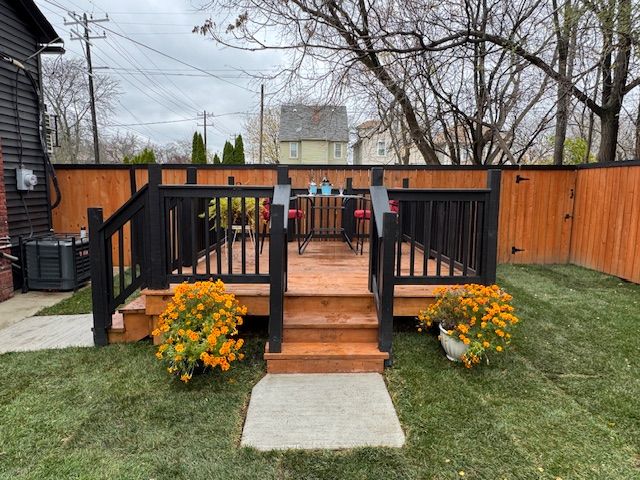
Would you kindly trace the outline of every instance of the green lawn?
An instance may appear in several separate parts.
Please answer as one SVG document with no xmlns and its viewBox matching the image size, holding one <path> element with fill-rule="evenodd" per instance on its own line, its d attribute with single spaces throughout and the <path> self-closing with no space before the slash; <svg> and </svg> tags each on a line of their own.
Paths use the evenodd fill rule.
<svg viewBox="0 0 640 480">
<path fill-rule="evenodd" d="M 263 335 L 250 334 L 247 360 L 224 376 L 204 375 L 186 386 L 168 380 L 147 344 L 0 355 L 0 478 L 63 479 L 67 478 L 242 479 L 604 479 L 640 479 L 640 374 L 638 338 L 640 323 L 640 288 L 594 272 L 570 266 L 537 267 L 501 266 L 498 280 L 513 294 L 522 320 L 510 351 L 486 368 L 468 371 L 445 360 L 435 336 L 418 336 L 409 325 L 400 325 L 395 337 L 395 364 L 385 375 L 408 440 L 404 449 L 360 449 L 348 451 L 263 453 L 238 447 L 244 413 L 252 386 L 265 373 L 262 359 Z"/>
</svg>

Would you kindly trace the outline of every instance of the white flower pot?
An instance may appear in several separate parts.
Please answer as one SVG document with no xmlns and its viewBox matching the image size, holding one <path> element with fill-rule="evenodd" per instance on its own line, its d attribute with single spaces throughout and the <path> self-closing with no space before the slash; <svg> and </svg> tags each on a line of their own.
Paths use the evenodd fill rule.
<svg viewBox="0 0 640 480">
<path fill-rule="evenodd" d="M 441 344 L 446 353 L 446 357 L 451 361 L 459 362 L 463 354 L 468 350 L 469 346 L 465 344 L 457 338 L 454 337 L 448 334 L 446 328 L 445 330 L 439 322 L 440 337 L 439 335 Z"/>
</svg>

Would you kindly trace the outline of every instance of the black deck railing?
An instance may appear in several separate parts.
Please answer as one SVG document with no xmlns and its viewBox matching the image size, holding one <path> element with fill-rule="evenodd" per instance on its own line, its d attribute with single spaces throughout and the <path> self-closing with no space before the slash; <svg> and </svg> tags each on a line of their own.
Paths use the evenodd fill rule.
<svg viewBox="0 0 640 480">
<path fill-rule="evenodd" d="M 270 349 L 279 352 L 282 333 L 283 297 L 286 289 L 287 269 L 286 236 L 287 227 L 284 212 L 290 201 L 290 185 L 278 185 L 274 187 L 230 185 L 224 186 L 197 185 L 197 170 L 188 169 L 186 185 L 163 185 L 161 165 L 149 166 L 149 182 L 105 222 L 100 209 L 89 209 L 89 216 L 94 322 L 94 341 L 96 345 L 106 345 L 113 314 L 136 290 L 145 287 L 158 290 L 167 289 L 171 283 L 191 282 L 199 280 L 220 279 L 226 283 L 259 283 L 270 284 Z M 263 218 L 264 203 L 270 203 L 270 230 L 269 261 L 261 262 L 258 231 Z M 288 172 L 284 170 L 277 175 L 279 179 L 286 178 Z"/>
<path fill-rule="evenodd" d="M 379 322 L 379 349 L 392 354 L 393 300 L 396 285 L 428 285 L 478 283 L 489 284 L 495 282 L 496 272 L 498 219 L 500 186 L 500 171 L 488 171 L 487 189 L 386 189 L 383 185 L 383 171 L 375 167 L 372 172 L 371 200 L 372 210 L 370 232 L 370 263 L 369 287 L 374 296 Z M 397 213 L 391 211 L 390 201 L 397 205 Z"/>
</svg>

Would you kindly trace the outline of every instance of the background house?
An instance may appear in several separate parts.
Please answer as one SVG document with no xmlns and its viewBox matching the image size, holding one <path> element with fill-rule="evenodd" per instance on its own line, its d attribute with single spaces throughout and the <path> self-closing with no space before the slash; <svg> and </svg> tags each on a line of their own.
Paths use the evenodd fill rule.
<svg viewBox="0 0 640 480">
<path fill-rule="evenodd" d="M 279 134 L 280 148 L 280 163 L 285 164 L 346 164 L 348 155 L 347 147 L 349 139 L 348 118 L 345 106 L 317 106 L 295 105 L 283 105 L 281 109 Z"/>
<path fill-rule="evenodd" d="M 357 141 L 352 145 L 353 151 L 353 165 L 392 165 L 396 164 L 411 165 L 425 165 L 424 158 L 409 137 L 408 132 L 399 128 L 393 131 L 386 125 L 377 120 L 367 120 L 356 127 Z M 456 129 L 450 128 L 446 135 L 442 132 L 436 134 L 433 139 L 433 146 L 441 165 L 449 165 L 453 164 L 472 165 L 472 146 L 464 129 L 459 127 Z M 458 162 L 452 162 L 452 145 Z"/>
<path fill-rule="evenodd" d="M 51 213 L 45 155 L 41 139 L 43 106 L 29 78 L 20 67 L 12 62 L 12 58 L 21 63 L 31 75 L 36 87 L 40 90 L 40 53 L 62 53 L 62 40 L 32 0 L 0 0 L 0 169 L 4 176 L 0 183 L 0 244 L 5 250 L 11 248 L 14 255 L 18 253 L 16 247 L 19 237 L 48 232 L 51 227 Z M 24 191 L 17 188 L 16 171 L 18 167 L 32 170 L 38 179 L 37 185 L 31 190 Z M 0 266 L 0 291 L 4 292 L 11 279 L 11 268 L 5 263 Z"/>
</svg>

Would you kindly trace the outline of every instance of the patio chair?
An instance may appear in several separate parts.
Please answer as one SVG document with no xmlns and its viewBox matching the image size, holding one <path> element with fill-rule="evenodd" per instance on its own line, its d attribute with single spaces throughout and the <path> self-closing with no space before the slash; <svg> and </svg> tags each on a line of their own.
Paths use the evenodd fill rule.
<svg viewBox="0 0 640 480">
<path fill-rule="evenodd" d="M 262 214 L 263 220 L 263 226 L 261 234 L 260 247 L 260 253 L 262 254 L 264 243 L 266 236 L 268 226 L 270 219 L 270 209 L 271 199 L 265 199 L 262 204 L 263 206 Z M 294 220 L 295 226 L 295 233 L 298 245 L 298 251 L 300 251 L 299 221 L 304 217 L 304 211 L 299 209 L 288 209 L 288 220 Z"/>
<path fill-rule="evenodd" d="M 371 216 L 371 210 L 362 208 L 363 209 L 356 209 L 354 212 L 354 216 L 356 220 L 356 225 L 355 229 L 357 242 L 356 245 L 356 253 L 360 248 L 360 254 L 363 255 L 364 240 L 364 236 L 365 230 L 364 228 L 365 222 L 370 220 Z M 399 210 L 399 200 L 389 200 L 389 207 L 392 212 L 397 214 Z"/>
</svg>

